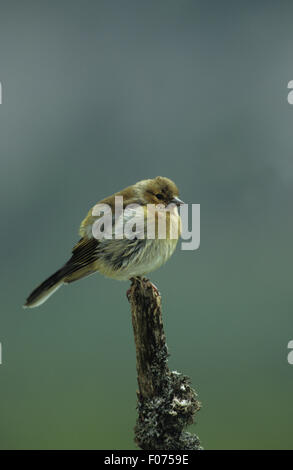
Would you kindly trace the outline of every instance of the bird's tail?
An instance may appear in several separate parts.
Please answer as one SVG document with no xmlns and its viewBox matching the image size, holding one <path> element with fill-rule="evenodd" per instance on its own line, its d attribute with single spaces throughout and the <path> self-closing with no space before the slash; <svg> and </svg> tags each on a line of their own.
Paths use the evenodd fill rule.
<svg viewBox="0 0 293 470">
<path fill-rule="evenodd" d="M 64 278 L 65 274 L 63 268 L 61 268 L 43 282 L 35 289 L 32 292 L 27 299 L 23 307 L 36 307 L 42 304 L 64 283 Z"/>
<path fill-rule="evenodd" d="M 57 271 L 42 283 L 30 294 L 25 303 L 24 307 L 35 307 L 42 304 L 64 283 L 70 283 L 80 279 L 89 275 L 96 271 L 95 265 L 97 240 L 93 238 L 89 240 L 84 238 L 82 238 L 74 248 L 70 259 Z"/>
</svg>

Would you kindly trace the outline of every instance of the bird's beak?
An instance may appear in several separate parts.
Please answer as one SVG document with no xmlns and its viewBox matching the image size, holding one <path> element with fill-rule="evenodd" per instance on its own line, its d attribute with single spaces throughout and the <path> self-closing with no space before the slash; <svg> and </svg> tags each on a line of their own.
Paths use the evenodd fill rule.
<svg viewBox="0 0 293 470">
<path fill-rule="evenodd" d="M 179 205 L 185 204 L 182 200 L 177 197 L 173 197 L 173 198 L 170 202 L 174 204 L 176 204 L 176 206 L 181 206 Z"/>
</svg>

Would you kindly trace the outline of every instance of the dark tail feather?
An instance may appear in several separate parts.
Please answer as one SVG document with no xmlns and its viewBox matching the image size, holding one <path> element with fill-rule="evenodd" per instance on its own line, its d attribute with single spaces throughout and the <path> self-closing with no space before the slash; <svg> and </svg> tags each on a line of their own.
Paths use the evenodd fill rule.
<svg viewBox="0 0 293 470">
<path fill-rule="evenodd" d="M 35 307 L 40 305 L 46 301 L 63 283 L 65 273 L 63 268 L 61 268 L 43 282 L 34 290 L 32 292 L 27 299 L 23 307 Z"/>
<path fill-rule="evenodd" d="M 94 263 L 97 258 L 96 254 L 97 240 L 93 238 L 94 239 L 81 239 L 78 244 L 74 247 L 72 256 L 63 267 L 57 271 L 36 288 L 29 296 L 26 301 L 24 307 L 35 307 L 40 305 L 46 301 L 63 283 L 70 283 L 87 276 L 95 272 Z"/>
</svg>

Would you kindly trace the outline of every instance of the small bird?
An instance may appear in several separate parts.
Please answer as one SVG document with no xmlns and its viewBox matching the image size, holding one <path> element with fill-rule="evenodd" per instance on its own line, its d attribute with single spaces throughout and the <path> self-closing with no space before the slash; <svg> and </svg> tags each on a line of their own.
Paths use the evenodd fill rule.
<svg viewBox="0 0 293 470">
<path fill-rule="evenodd" d="M 127 208 L 131 204 L 137 204 L 143 211 L 144 219 L 141 233 L 131 238 L 125 236 L 113 238 L 94 237 L 94 224 L 102 215 L 96 215 L 93 207 L 81 223 L 79 233 L 81 237 L 73 249 L 71 258 L 58 270 L 35 289 L 28 297 L 24 307 L 35 307 L 44 303 L 61 285 L 73 282 L 96 272 L 103 274 L 107 277 L 119 280 L 128 280 L 136 277 L 140 277 L 158 268 L 167 261 L 174 251 L 181 233 L 181 220 L 178 211 L 178 206 L 184 203 L 179 198 L 179 191 L 174 182 L 167 178 L 159 176 L 153 179 L 142 180 L 102 200 L 98 204 L 108 205 L 111 209 L 113 215 L 111 221 L 113 231 L 116 222 L 122 219 L 124 226 L 136 212 Z M 157 227 L 164 216 L 166 224 L 166 236 L 162 238 Z M 147 238 L 147 216 L 155 228 L 153 238 Z M 118 213 L 115 199 L 122 196 L 123 200 L 122 212 Z M 155 207 L 154 212 L 149 209 Z"/>
</svg>

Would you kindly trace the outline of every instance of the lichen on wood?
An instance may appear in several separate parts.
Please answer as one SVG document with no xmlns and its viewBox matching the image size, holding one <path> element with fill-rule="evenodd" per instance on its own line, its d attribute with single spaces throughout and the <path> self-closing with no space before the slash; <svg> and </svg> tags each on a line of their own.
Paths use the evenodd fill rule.
<svg viewBox="0 0 293 470">
<path fill-rule="evenodd" d="M 144 278 L 134 278 L 128 293 L 128 298 L 130 302 L 132 315 L 132 321 L 136 351 L 137 378 L 138 382 L 137 402 L 138 416 L 135 428 L 135 442 L 142 450 L 202 450 L 197 436 L 185 431 L 186 426 L 193 423 L 195 414 L 200 408 L 196 393 L 190 385 L 190 378 L 176 371 L 170 371 L 168 365 L 168 350 L 163 326 L 161 304 L 161 297 L 157 290 L 150 281 Z"/>
</svg>

